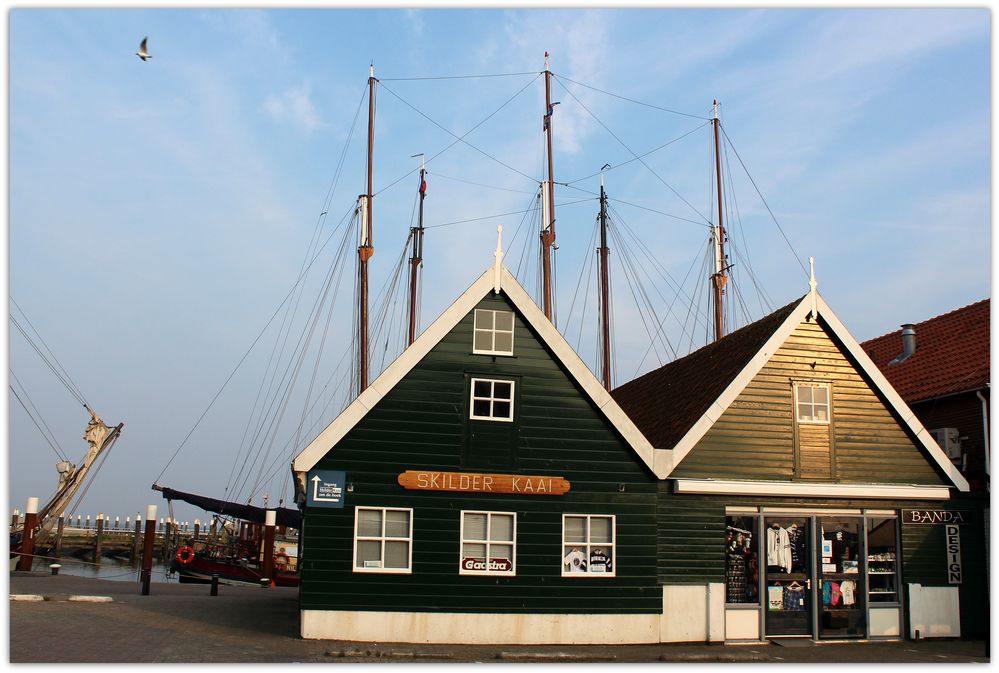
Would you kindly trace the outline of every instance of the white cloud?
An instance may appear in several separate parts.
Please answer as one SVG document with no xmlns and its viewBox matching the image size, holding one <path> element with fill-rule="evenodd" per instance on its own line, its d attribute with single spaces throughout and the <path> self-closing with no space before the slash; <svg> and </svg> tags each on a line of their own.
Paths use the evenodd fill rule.
<svg viewBox="0 0 999 673">
<path fill-rule="evenodd" d="M 278 95 L 268 95 L 263 104 L 263 111 L 274 120 L 278 122 L 294 124 L 306 132 L 311 132 L 323 126 L 312 101 L 310 87 L 307 82 L 298 87 L 293 87 Z"/>
</svg>

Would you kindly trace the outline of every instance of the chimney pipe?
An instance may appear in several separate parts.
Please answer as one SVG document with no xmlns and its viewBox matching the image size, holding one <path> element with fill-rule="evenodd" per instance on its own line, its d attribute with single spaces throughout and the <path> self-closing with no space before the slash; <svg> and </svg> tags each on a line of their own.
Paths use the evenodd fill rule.
<svg viewBox="0 0 999 673">
<path fill-rule="evenodd" d="M 912 355 L 916 349 L 916 339 L 915 324 L 902 324 L 902 335 L 903 352 L 899 359 L 905 359 Z"/>
<path fill-rule="evenodd" d="M 901 363 L 910 357 L 916 351 L 916 333 L 914 324 L 902 324 L 902 333 L 901 331 L 903 351 L 889 362 L 889 365 Z"/>
</svg>

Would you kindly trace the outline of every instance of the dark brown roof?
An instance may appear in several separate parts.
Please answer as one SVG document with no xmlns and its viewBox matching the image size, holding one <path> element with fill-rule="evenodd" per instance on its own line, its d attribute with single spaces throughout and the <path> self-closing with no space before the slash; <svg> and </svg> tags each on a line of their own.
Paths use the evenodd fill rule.
<svg viewBox="0 0 999 673">
<path fill-rule="evenodd" d="M 908 403 L 981 388 L 988 384 L 990 379 L 990 300 L 986 299 L 953 311 L 915 324 L 916 351 L 902 362 L 888 364 L 903 351 L 901 329 L 865 342 L 860 346 L 872 359 L 902 398 Z"/>
<path fill-rule="evenodd" d="M 671 449 L 703 415 L 714 402 L 760 350 L 804 298 L 800 298 L 761 319 L 742 328 L 686 356 L 620 386 L 612 391 L 611 395 L 655 448 Z"/>
</svg>

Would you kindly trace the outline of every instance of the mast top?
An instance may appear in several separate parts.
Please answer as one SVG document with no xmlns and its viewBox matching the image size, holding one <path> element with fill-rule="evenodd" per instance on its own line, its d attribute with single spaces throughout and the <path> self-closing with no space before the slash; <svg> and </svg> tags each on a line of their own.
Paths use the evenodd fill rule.
<svg viewBox="0 0 999 673">
<path fill-rule="evenodd" d="M 713 117 L 716 121 L 718 118 L 718 103 L 717 99 L 713 99 Z"/>
<path fill-rule="evenodd" d="M 494 293 L 498 294 L 501 286 L 502 266 L 502 259 L 504 254 L 502 248 L 502 225 L 497 225 L 497 245 L 494 254 L 495 259 L 494 270 Z"/>
<path fill-rule="evenodd" d="M 373 61 L 369 67 L 369 76 L 371 79 L 375 79 L 374 78 Z"/>
<path fill-rule="evenodd" d="M 608 163 L 603 165 L 600 170 L 600 186 L 603 187 L 604 185 L 603 171 L 606 169 L 611 167 L 612 166 Z"/>
<path fill-rule="evenodd" d="M 545 67 L 545 71 L 549 71 L 549 52 L 545 51 L 544 55 Z"/>
</svg>

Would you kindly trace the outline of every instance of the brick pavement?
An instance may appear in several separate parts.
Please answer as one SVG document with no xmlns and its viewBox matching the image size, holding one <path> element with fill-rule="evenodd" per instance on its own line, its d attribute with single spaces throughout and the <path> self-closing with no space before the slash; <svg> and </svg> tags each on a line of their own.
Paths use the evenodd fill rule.
<svg viewBox="0 0 999 673">
<path fill-rule="evenodd" d="M 138 583 L 32 573 L 11 573 L 10 594 L 40 594 L 47 599 L 40 602 L 10 602 L 9 660 L 16 663 L 37 662 L 59 663 L 244 662 L 488 662 L 509 663 L 532 662 L 760 662 L 845 663 L 877 662 L 946 663 L 987 662 L 983 641 L 937 641 L 806 645 L 794 648 L 768 644 L 732 646 L 698 644 L 626 646 L 461 646 L 309 641 L 298 637 L 297 589 L 221 586 L 217 597 L 211 597 L 207 585 L 152 584 L 150 596 L 141 596 Z M 111 603 L 69 602 L 71 595 L 112 596 Z"/>
</svg>

